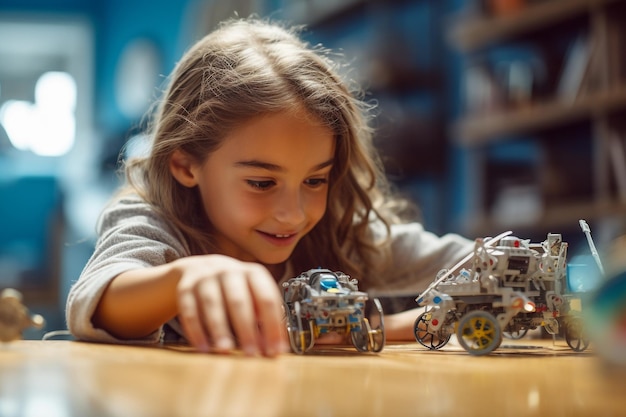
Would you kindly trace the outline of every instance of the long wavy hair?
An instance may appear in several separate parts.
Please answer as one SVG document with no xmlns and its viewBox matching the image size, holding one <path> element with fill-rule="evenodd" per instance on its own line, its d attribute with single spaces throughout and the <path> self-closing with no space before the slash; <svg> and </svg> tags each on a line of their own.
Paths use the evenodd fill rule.
<svg viewBox="0 0 626 417">
<path fill-rule="evenodd" d="M 392 199 L 389 186 L 372 143 L 372 130 L 369 124 L 372 107 L 362 99 L 362 93 L 340 77 L 340 63 L 330 58 L 330 51 L 319 46 L 311 46 L 300 38 L 300 28 L 255 18 L 229 20 L 193 45 L 177 64 L 168 81 L 163 98 L 157 104 L 147 129 L 152 141 L 150 153 L 146 157 L 127 160 L 124 167 L 128 185 L 125 190 L 135 192 L 162 213 L 184 236 L 192 254 L 215 253 L 213 228 L 203 209 L 198 189 L 181 186 L 169 172 L 169 159 L 177 148 L 202 161 L 217 148 L 231 130 L 252 117 L 289 110 L 300 106 L 323 122 L 334 134 L 336 148 L 333 168 L 330 174 L 327 209 L 322 219 L 297 245 L 290 259 L 296 273 L 315 267 L 321 267 L 342 271 L 360 280 L 366 287 L 375 282 L 381 257 L 372 255 L 386 249 L 386 239 L 374 240 L 369 224 L 377 220 L 387 233 L 391 224 L 399 219 L 396 215 L 397 200 Z"/>
</svg>

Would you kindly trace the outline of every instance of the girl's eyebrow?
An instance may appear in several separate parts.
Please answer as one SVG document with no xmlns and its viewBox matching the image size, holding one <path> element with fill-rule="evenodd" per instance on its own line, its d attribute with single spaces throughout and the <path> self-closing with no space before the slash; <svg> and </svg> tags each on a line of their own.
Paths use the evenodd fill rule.
<svg viewBox="0 0 626 417">
<path fill-rule="evenodd" d="M 271 171 L 280 172 L 284 171 L 284 168 L 278 165 L 271 163 L 255 160 L 246 160 L 242 161 L 235 162 L 235 166 L 246 167 L 250 167 L 263 169 Z M 312 171 L 316 171 L 324 168 L 333 164 L 334 162 L 334 157 L 328 160 L 317 165 L 313 167 Z"/>
</svg>

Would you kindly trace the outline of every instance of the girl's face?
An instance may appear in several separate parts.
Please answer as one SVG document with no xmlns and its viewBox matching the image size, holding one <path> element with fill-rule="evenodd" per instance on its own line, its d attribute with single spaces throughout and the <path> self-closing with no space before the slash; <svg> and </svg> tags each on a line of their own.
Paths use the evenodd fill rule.
<svg viewBox="0 0 626 417">
<path fill-rule="evenodd" d="M 329 175 L 332 167 L 336 141 L 331 130 L 302 112 L 287 112 L 255 117 L 230 133 L 219 148 L 201 164 L 188 161 L 188 182 L 181 181 L 176 172 L 177 160 L 187 160 L 179 154 L 172 156 L 171 172 L 186 186 L 198 186 L 206 213 L 215 229 L 217 241 L 221 253 L 245 261 L 253 261 L 269 265 L 283 262 L 289 258 L 299 240 L 319 222 L 326 211 Z"/>
</svg>

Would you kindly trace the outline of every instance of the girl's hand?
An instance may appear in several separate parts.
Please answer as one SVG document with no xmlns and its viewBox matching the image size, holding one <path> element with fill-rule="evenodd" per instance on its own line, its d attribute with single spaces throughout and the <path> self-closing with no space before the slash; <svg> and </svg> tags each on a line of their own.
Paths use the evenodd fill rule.
<svg viewBox="0 0 626 417">
<path fill-rule="evenodd" d="M 283 300 L 277 285 L 268 270 L 260 264 L 244 262 L 223 255 L 207 255 L 182 258 L 175 261 L 175 268 L 179 269 L 181 277 L 177 287 L 177 297 L 179 318 L 190 343 L 200 351 L 209 352 L 230 352 L 238 346 L 248 355 L 257 355 L 274 356 L 289 349 L 284 321 Z"/>
</svg>

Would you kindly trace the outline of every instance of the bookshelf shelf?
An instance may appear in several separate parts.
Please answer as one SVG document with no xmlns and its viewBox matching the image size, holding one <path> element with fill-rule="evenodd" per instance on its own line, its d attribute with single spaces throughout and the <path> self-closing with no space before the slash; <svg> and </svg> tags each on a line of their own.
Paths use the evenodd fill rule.
<svg viewBox="0 0 626 417">
<path fill-rule="evenodd" d="M 544 210 L 540 218 L 530 224 L 522 221 L 516 221 L 500 222 L 487 215 L 478 216 L 473 220 L 471 225 L 467 227 L 469 234 L 476 236 L 482 236 L 491 234 L 496 230 L 526 230 L 557 231 L 563 228 L 567 228 L 578 224 L 578 219 L 584 219 L 591 222 L 603 219 L 603 218 L 623 215 L 626 211 L 626 201 L 622 202 L 618 201 L 592 202 L 583 201 L 560 205 Z"/>
<path fill-rule="evenodd" d="M 590 10 L 610 3 L 619 2 L 624 0 L 548 0 L 536 5 L 529 6 L 520 13 L 505 16 L 491 17 L 459 17 L 452 24 L 452 28 L 448 34 L 449 40 L 455 47 L 464 52 L 469 52 L 475 49 L 506 40 L 513 36 L 547 28 L 550 24 L 585 14 Z"/>
<path fill-rule="evenodd" d="M 622 85 L 614 89 L 589 94 L 570 102 L 566 100 L 559 100 L 533 105 L 523 109 L 494 113 L 483 116 L 474 116 L 466 117 L 455 126 L 454 135 L 463 145 L 476 145 L 499 140 L 508 135 L 528 133 L 543 128 L 552 128 L 572 122 L 595 117 L 599 114 L 607 114 L 626 107 L 626 85 Z"/>
</svg>

